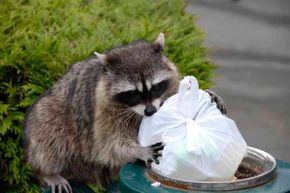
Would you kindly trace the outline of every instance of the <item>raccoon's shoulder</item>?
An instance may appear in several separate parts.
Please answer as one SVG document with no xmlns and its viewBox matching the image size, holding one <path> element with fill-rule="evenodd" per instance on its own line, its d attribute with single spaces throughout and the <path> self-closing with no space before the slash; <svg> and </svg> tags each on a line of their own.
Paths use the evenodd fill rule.
<svg viewBox="0 0 290 193">
<path fill-rule="evenodd" d="M 100 60 L 94 57 L 92 57 L 85 60 L 72 64 L 65 75 L 64 80 L 68 85 L 67 86 L 71 88 L 67 92 L 67 94 L 73 93 L 77 91 L 81 91 L 93 89 L 98 81 L 103 71 L 103 66 Z"/>
<path fill-rule="evenodd" d="M 72 110 L 76 119 L 77 119 L 79 124 L 81 128 L 90 127 L 93 122 L 93 118 L 95 109 L 96 101 L 95 90 L 97 86 L 101 76 L 103 72 L 103 65 L 99 60 L 94 57 L 78 62 L 72 65 L 66 74 L 62 83 L 60 83 L 62 88 L 64 92 L 63 95 L 65 104 L 67 104 Z"/>
<path fill-rule="evenodd" d="M 89 58 L 82 61 L 77 62 L 71 65 L 65 73 L 64 76 L 67 77 L 78 77 L 82 78 L 82 76 L 86 75 L 90 75 L 92 76 L 99 73 L 103 70 L 103 66 L 101 60 L 97 59 L 97 58 L 93 56 Z"/>
<path fill-rule="evenodd" d="M 79 88 L 84 87 L 84 84 L 97 81 L 98 77 L 99 77 L 103 70 L 103 65 L 102 65 L 100 60 L 99 60 L 95 57 L 90 57 L 90 58 L 71 64 L 64 74 L 59 78 L 51 88 L 53 95 L 67 96 L 67 95 L 75 92 L 77 87 Z"/>
</svg>

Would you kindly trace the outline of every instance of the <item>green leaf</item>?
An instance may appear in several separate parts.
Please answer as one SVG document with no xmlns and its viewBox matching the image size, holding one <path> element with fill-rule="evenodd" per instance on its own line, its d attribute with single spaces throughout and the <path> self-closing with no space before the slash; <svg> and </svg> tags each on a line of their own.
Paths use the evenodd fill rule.
<svg viewBox="0 0 290 193">
<path fill-rule="evenodd" d="M 2 114 L 7 114 L 8 110 L 10 106 L 9 104 L 4 104 L 0 103 L 0 118 Z"/>
<path fill-rule="evenodd" d="M 12 124 L 12 120 L 9 118 L 11 117 L 7 118 L 6 118 L 3 120 L 2 121 L 0 125 L 0 135 L 2 135 L 2 136 L 11 128 Z"/>
</svg>

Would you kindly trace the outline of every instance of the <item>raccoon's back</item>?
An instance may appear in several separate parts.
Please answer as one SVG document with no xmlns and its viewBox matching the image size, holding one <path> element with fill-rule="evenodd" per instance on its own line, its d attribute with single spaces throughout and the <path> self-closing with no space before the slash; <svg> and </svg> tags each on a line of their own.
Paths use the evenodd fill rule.
<svg viewBox="0 0 290 193">
<path fill-rule="evenodd" d="M 78 123 L 80 128 L 87 128 L 92 126 L 94 119 L 96 100 L 95 90 L 103 70 L 102 66 L 99 60 L 93 57 L 83 61 L 78 62 L 70 66 L 67 72 L 57 82 L 52 88 L 52 95 L 55 95 L 60 98 L 64 103 L 64 104 L 70 108 L 75 119 Z"/>
<path fill-rule="evenodd" d="M 45 132 L 55 132 L 50 127 L 60 127 L 61 129 L 57 131 L 67 132 L 71 134 L 75 132 L 69 131 L 69 128 L 76 130 L 76 136 L 79 133 L 90 133 L 92 125 L 94 121 L 94 109 L 96 101 L 95 93 L 95 89 L 102 71 L 101 66 L 95 58 L 91 58 L 89 59 L 72 64 L 65 74 L 45 93 L 39 97 L 37 101 L 28 109 L 24 123 L 25 131 L 25 139 L 26 145 L 30 140 L 30 136 L 37 135 L 41 136 L 45 135 L 50 136 Z M 59 133 L 54 133 L 55 137 L 59 135 Z"/>
</svg>

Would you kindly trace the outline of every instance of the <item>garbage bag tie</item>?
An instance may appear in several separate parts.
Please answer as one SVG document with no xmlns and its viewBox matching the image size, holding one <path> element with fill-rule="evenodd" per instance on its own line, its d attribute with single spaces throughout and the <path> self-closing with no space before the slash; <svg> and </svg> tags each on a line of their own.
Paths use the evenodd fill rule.
<svg viewBox="0 0 290 193">
<path fill-rule="evenodd" d="M 186 147 L 187 151 L 193 153 L 197 156 L 200 156 L 201 154 L 201 147 L 198 142 L 200 140 L 198 139 L 200 136 L 200 128 L 195 122 L 195 121 L 189 118 L 185 118 L 186 126 Z"/>
</svg>

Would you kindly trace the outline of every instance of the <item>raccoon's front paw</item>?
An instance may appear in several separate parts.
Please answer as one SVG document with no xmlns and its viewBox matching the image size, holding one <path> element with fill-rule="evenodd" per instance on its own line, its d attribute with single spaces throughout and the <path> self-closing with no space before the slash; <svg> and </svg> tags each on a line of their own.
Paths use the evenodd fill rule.
<svg viewBox="0 0 290 193">
<path fill-rule="evenodd" d="M 51 193 L 60 193 L 64 192 L 62 191 L 63 189 L 65 193 L 73 193 L 73 191 L 68 181 L 64 178 L 59 175 L 53 175 L 51 176 L 46 176 L 42 179 L 51 187 Z"/>
<path fill-rule="evenodd" d="M 159 164 L 159 157 L 163 156 L 162 155 L 162 151 L 164 147 L 164 144 L 162 143 L 157 143 L 147 148 L 147 155 L 144 161 L 145 161 L 146 165 L 146 167 L 151 168 L 151 166 L 152 162 L 156 162 L 154 163 Z"/>
<path fill-rule="evenodd" d="M 221 111 L 222 114 L 227 114 L 227 108 L 221 97 L 211 90 L 204 90 L 210 95 L 211 99 L 211 102 L 215 102 L 217 104 L 217 108 Z"/>
</svg>

